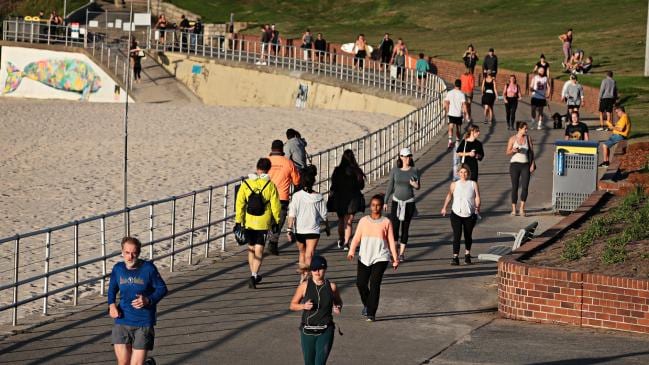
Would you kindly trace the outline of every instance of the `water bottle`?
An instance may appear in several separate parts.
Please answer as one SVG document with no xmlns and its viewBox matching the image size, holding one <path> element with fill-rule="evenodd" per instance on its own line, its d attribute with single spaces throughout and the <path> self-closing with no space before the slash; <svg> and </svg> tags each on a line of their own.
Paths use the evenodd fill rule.
<svg viewBox="0 0 649 365">
<path fill-rule="evenodd" d="M 557 167 L 556 171 L 558 176 L 564 176 L 565 174 L 565 153 L 563 150 L 559 150 L 556 162 L 557 163 Z"/>
</svg>

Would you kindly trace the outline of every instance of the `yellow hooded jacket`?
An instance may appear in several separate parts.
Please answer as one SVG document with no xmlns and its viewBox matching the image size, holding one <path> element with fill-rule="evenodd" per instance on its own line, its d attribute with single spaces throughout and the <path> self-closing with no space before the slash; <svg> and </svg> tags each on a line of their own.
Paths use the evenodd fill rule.
<svg viewBox="0 0 649 365">
<path fill-rule="evenodd" d="M 262 197 L 267 204 L 263 215 L 259 216 L 255 216 L 251 215 L 246 212 L 248 198 L 252 192 L 247 185 L 242 183 L 236 198 L 236 211 L 235 222 L 242 224 L 244 228 L 254 230 L 269 230 L 274 222 L 279 222 L 280 206 L 280 202 L 278 192 L 276 187 L 271 181 L 262 192 Z M 269 176 L 265 174 L 260 175 L 250 174 L 246 181 L 254 191 L 260 191 L 269 180 Z"/>
</svg>

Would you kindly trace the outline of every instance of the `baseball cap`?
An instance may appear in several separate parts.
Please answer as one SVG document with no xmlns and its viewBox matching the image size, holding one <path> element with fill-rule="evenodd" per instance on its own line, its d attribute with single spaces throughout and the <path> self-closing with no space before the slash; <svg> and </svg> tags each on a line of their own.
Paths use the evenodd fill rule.
<svg viewBox="0 0 649 365">
<path fill-rule="evenodd" d="M 271 149 L 274 150 L 284 151 L 283 150 L 283 145 L 284 145 L 282 141 L 280 140 L 274 140 L 271 145 Z"/>
<path fill-rule="evenodd" d="M 321 269 L 327 269 L 327 263 L 326 259 L 322 256 L 314 256 L 311 261 L 310 265 L 310 269 L 311 271 L 315 271 Z"/>
<path fill-rule="evenodd" d="M 401 149 L 400 153 L 398 154 L 401 156 L 412 156 L 412 153 L 410 149 L 406 147 L 406 148 Z"/>
</svg>

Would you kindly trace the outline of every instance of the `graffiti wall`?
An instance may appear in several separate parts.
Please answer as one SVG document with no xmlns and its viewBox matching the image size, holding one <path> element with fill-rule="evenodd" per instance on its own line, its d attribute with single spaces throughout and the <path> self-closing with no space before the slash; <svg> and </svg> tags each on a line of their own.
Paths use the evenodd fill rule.
<svg viewBox="0 0 649 365">
<path fill-rule="evenodd" d="M 99 102 L 125 102 L 126 92 L 107 74 L 88 57 L 83 54 L 17 47 L 9 47 L 3 46 L 0 51 L 0 96 L 5 97 L 17 97 L 47 99 L 60 99 Z"/>
</svg>

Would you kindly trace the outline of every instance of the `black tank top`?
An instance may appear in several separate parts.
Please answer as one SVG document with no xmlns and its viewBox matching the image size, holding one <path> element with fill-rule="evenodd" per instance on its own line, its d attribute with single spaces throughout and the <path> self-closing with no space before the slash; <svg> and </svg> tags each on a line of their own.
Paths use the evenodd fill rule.
<svg viewBox="0 0 649 365">
<path fill-rule="evenodd" d="M 303 312 L 301 326 L 308 325 L 314 326 L 329 325 L 333 324 L 333 318 L 332 314 L 333 304 L 333 293 L 329 281 L 325 279 L 325 282 L 319 286 L 314 283 L 312 279 L 308 279 L 306 292 L 304 298 L 304 302 L 311 300 L 313 303 L 313 307 L 310 311 L 304 310 Z"/>
<path fill-rule="evenodd" d="M 493 94 L 494 88 L 493 80 L 492 82 L 488 82 L 486 81 L 484 82 L 485 94 Z M 486 90 L 490 90 L 490 92 L 488 91 Z"/>
</svg>

